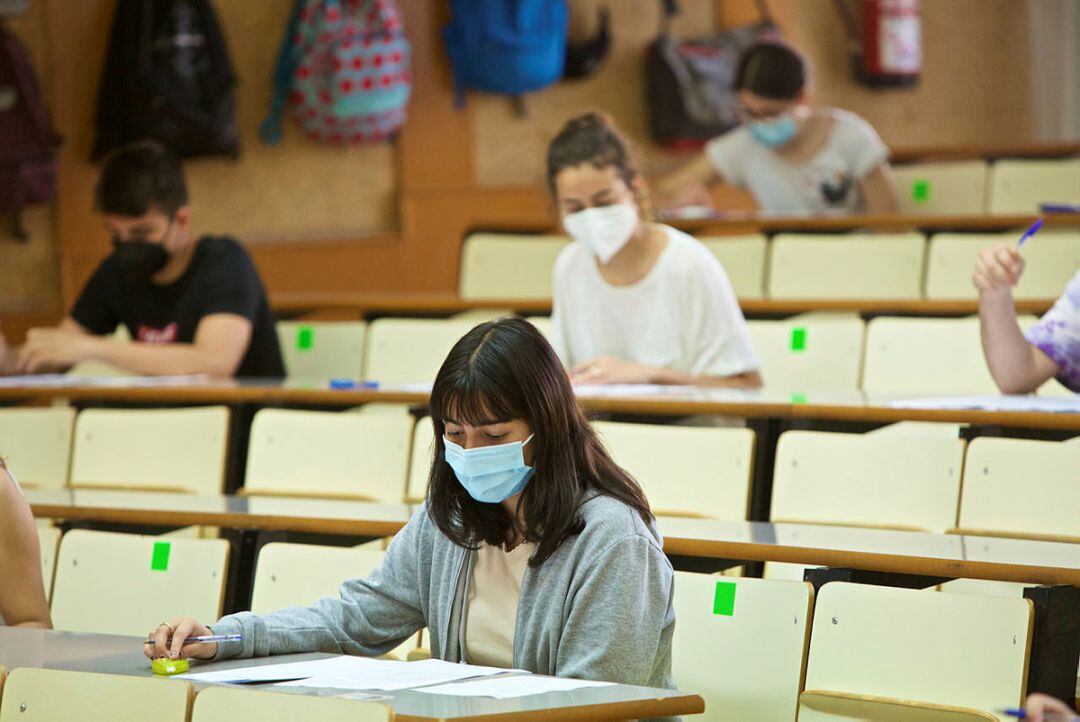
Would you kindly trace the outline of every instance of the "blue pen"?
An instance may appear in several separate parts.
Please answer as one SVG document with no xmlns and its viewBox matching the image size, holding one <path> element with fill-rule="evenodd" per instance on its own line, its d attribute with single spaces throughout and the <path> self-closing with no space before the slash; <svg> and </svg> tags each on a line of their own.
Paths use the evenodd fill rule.
<svg viewBox="0 0 1080 722">
<path fill-rule="evenodd" d="M 212 643 L 235 642 L 242 641 L 242 634 L 228 634 L 226 635 L 210 635 L 190 637 L 184 640 L 183 645 L 198 643 Z M 149 639 L 143 643 L 149 645 L 155 644 L 155 640 Z"/>
<path fill-rule="evenodd" d="M 379 385 L 377 381 L 366 381 L 357 382 L 351 379 L 340 378 L 330 379 L 330 388 L 337 390 L 349 390 L 359 388 L 374 390 L 378 389 Z"/>
<path fill-rule="evenodd" d="M 1028 239 L 1037 233 L 1042 226 L 1044 222 L 1042 218 L 1039 218 L 1033 223 L 1021 237 L 1017 243 L 1017 249 L 1021 248 Z"/>
<path fill-rule="evenodd" d="M 1025 710 L 1021 708 L 1006 708 L 1001 712 L 1007 716 L 1014 717 L 1020 719 L 1027 719 L 1027 714 Z"/>
</svg>

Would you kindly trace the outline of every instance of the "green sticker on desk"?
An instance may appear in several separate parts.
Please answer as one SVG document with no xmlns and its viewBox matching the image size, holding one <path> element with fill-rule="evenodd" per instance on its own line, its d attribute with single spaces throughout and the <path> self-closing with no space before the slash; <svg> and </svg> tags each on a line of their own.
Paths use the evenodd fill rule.
<svg viewBox="0 0 1080 722">
<path fill-rule="evenodd" d="M 796 327 L 792 329 L 790 343 L 790 348 L 792 352 L 801 352 L 806 349 L 807 335 L 807 330 L 802 327 Z"/>
<path fill-rule="evenodd" d="M 714 598 L 713 615 L 733 616 L 736 591 L 736 584 L 732 582 L 717 581 Z"/>
<path fill-rule="evenodd" d="M 168 569 L 171 547 L 171 542 L 155 542 L 153 548 L 151 566 L 151 571 L 167 571 Z"/>
<path fill-rule="evenodd" d="M 313 348 L 314 338 L 314 329 L 310 326 L 300 326 L 297 331 L 296 344 L 297 349 L 301 351 L 306 351 Z"/>
<path fill-rule="evenodd" d="M 911 190 L 912 198 L 915 202 L 926 202 L 930 200 L 931 185 L 930 181 L 923 179 L 917 179 L 912 182 Z"/>
</svg>

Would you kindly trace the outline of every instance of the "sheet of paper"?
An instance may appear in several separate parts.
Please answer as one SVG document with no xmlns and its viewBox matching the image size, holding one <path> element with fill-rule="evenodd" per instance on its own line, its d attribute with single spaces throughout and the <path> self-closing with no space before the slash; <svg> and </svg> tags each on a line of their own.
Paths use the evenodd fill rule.
<svg viewBox="0 0 1080 722">
<path fill-rule="evenodd" d="M 914 399 L 902 399 L 889 401 L 887 405 L 894 408 L 961 410 L 970 409 L 996 411 L 1027 411 L 1051 413 L 1080 413 L 1080 395 L 1056 397 L 1020 396 L 983 396 L 945 397 Z"/>
<path fill-rule="evenodd" d="M 84 376 L 61 374 L 42 374 L 38 375 L 29 375 L 0 377 L 0 388 L 85 387 L 99 387 L 118 388 L 184 386 L 204 383 L 210 378 L 205 375 L 155 376 Z"/>
<path fill-rule="evenodd" d="M 576 384 L 574 390 L 576 395 L 584 397 L 627 397 L 682 394 L 690 392 L 697 391 L 697 387 L 684 386 L 649 384 Z"/>
<path fill-rule="evenodd" d="M 504 676 L 426 687 L 416 691 L 427 693 L 454 696 L 491 697 L 501 699 L 514 698 L 553 692 L 569 691 L 588 687 L 611 686 L 613 683 L 586 680 L 530 675 Z"/>
<path fill-rule="evenodd" d="M 301 680 L 283 682 L 280 686 L 295 686 L 357 690 L 391 691 L 439 684 L 473 678 L 505 674 L 511 671 L 499 668 L 451 663 L 433 659 L 410 662 L 399 662 L 357 657 L 337 657 L 332 664 L 323 665 L 316 673 Z"/>
</svg>

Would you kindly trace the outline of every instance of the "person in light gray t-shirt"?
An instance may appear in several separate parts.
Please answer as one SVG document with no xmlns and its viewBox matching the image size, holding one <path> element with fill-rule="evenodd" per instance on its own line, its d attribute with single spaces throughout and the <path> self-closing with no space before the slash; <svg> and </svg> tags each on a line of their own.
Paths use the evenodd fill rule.
<svg viewBox="0 0 1080 722">
<path fill-rule="evenodd" d="M 708 143 L 702 156 L 658 183 L 658 194 L 665 210 L 698 205 L 712 205 L 707 187 L 718 180 L 750 192 L 762 212 L 775 215 L 877 214 L 898 212 L 898 197 L 888 161 L 889 150 L 869 123 L 853 113 L 835 108 L 814 106 L 810 103 L 808 63 L 800 53 L 780 42 L 764 42 L 749 49 L 740 60 L 735 83 L 743 125 Z"/>
</svg>

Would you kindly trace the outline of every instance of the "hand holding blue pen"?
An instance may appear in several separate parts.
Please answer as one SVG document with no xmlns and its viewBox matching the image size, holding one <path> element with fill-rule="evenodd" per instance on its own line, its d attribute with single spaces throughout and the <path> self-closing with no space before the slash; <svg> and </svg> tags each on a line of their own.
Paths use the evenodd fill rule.
<svg viewBox="0 0 1080 722">
<path fill-rule="evenodd" d="M 183 645 L 199 643 L 217 643 L 238 641 L 242 641 L 242 635 L 238 634 L 230 634 L 228 635 L 208 635 L 189 637 L 183 641 Z M 151 639 L 144 640 L 144 645 L 151 645 L 155 644 L 155 640 Z"/>
<path fill-rule="evenodd" d="M 1052 697 L 1042 694 L 1032 694 L 1027 698 L 1026 707 L 1001 710 L 1004 715 L 1021 719 L 1032 720 L 1036 722 L 1074 722 L 1080 719 L 1066 704 Z"/>
</svg>

